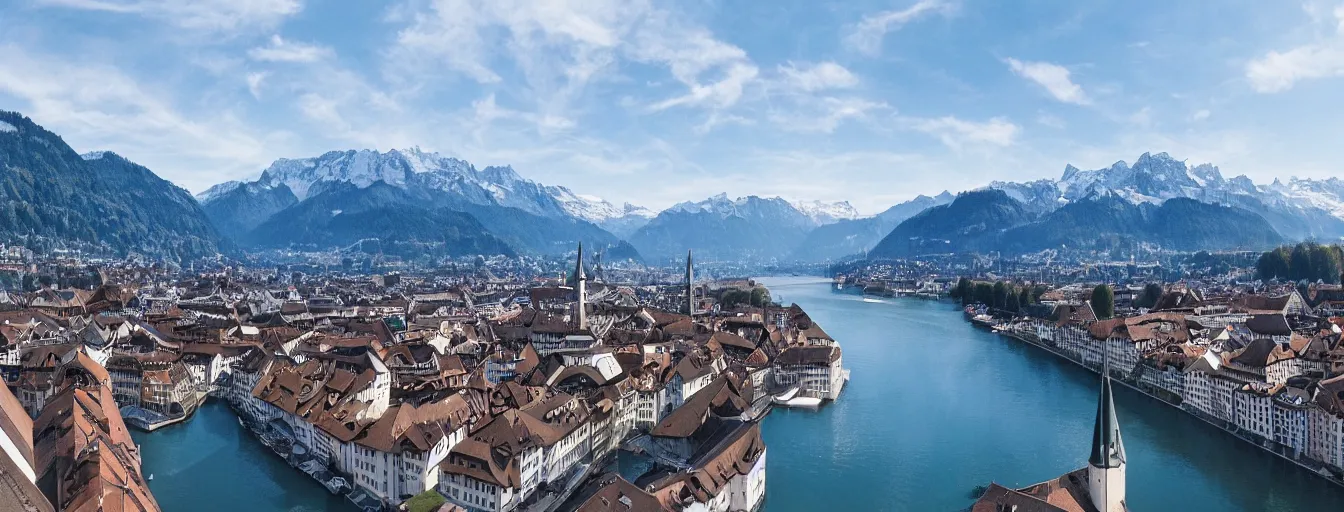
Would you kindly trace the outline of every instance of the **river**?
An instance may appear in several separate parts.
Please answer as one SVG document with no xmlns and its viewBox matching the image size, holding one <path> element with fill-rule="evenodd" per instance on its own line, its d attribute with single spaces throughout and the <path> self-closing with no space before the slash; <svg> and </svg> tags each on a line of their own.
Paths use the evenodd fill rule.
<svg viewBox="0 0 1344 512">
<path fill-rule="evenodd" d="M 973 502 L 972 490 L 993 481 L 1012 487 L 1044 481 L 1086 464 L 1100 377 L 1036 348 L 969 327 L 952 304 L 909 299 L 886 299 L 881 303 L 864 302 L 859 296 L 834 292 L 829 283 L 811 279 L 764 279 L 776 300 L 799 303 L 843 347 L 845 364 L 853 374 L 839 401 L 816 411 L 775 410 L 764 422 L 763 431 L 768 448 L 766 512 L 844 510 L 959 511 Z M 1128 457 L 1128 503 L 1134 511 L 1344 511 L 1344 490 L 1162 403 L 1119 386 L 1115 396 Z M 144 472 L 155 474 L 151 488 L 164 511 L 349 511 L 350 506 L 283 462 L 240 427 L 226 405 L 212 401 L 184 424 L 133 436 L 142 445 Z"/>
<path fill-rule="evenodd" d="M 973 488 L 994 481 L 1010 487 L 1031 485 L 1086 465 L 1099 387 L 1099 376 L 1044 351 L 971 327 L 952 304 L 914 299 L 885 299 L 880 303 L 864 302 L 860 296 L 835 292 L 830 284 L 812 279 L 763 279 L 777 301 L 798 303 L 842 346 L 844 365 L 852 371 L 852 379 L 836 402 L 816 411 L 775 410 L 764 422 L 763 433 L 768 449 L 766 512 L 837 510 L 955 511 L 971 505 Z M 1133 511 L 1344 511 L 1344 490 L 1169 406 L 1126 388 L 1116 387 L 1115 398 L 1128 459 L 1127 503 Z"/>
<path fill-rule="evenodd" d="M 316 481 L 290 466 L 241 426 L 225 402 L 212 399 L 185 422 L 148 433 L 132 429 L 132 437 L 141 447 L 143 473 L 154 475 L 149 487 L 163 512 L 212 511 L 282 512 L 334 511 L 345 512 L 357 510 L 351 503 L 329 493 Z"/>
</svg>

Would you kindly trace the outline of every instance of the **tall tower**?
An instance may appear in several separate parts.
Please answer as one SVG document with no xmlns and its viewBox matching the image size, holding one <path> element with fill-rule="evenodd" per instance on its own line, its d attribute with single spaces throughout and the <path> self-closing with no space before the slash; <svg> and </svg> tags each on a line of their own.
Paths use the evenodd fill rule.
<svg viewBox="0 0 1344 512">
<path fill-rule="evenodd" d="M 1125 499 L 1125 477 L 1126 457 L 1112 396 L 1112 390 L 1109 376 L 1103 376 L 1103 383 L 1100 395 L 1094 429 L 1091 453 L 1087 470 L 1090 496 L 1095 508 L 1102 512 L 1126 512 Z"/>
<path fill-rule="evenodd" d="M 694 290 L 694 280 L 692 254 L 690 250 L 688 251 L 686 262 L 686 271 L 685 275 L 686 283 L 687 307 L 687 315 L 693 315 L 695 311 Z"/>
<path fill-rule="evenodd" d="M 578 297 L 578 329 L 587 329 L 588 327 L 586 316 L 586 277 L 583 266 L 583 256 L 582 243 L 580 242 L 578 246 L 578 250 L 575 273 L 575 278 Z"/>
</svg>

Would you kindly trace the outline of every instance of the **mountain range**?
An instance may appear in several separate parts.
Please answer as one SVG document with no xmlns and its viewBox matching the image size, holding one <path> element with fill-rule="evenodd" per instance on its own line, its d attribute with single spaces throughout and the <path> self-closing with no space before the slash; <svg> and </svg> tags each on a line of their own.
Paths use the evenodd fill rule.
<svg viewBox="0 0 1344 512">
<path fill-rule="evenodd" d="M 1144 153 L 1131 166 L 1122 160 L 1107 168 L 1084 171 L 1067 164 L 1060 180 L 1039 180 L 1025 183 L 995 182 L 987 187 L 1005 191 L 1011 197 L 1042 213 L 1098 192 L 1113 192 L 1132 203 L 1160 204 L 1168 199 L 1183 198 L 1234 207 L 1256 213 L 1269 222 L 1276 230 L 1289 239 L 1334 239 L 1344 236 L 1344 183 L 1334 177 L 1323 180 L 1292 179 L 1286 184 L 1278 180 L 1268 185 L 1256 185 L 1245 174 L 1226 180 L 1217 167 L 1207 163 L 1191 167 L 1165 153 Z"/>
<path fill-rule="evenodd" d="M 216 231 L 200 206 L 187 191 L 157 176 L 149 170 L 111 152 L 77 153 L 58 136 L 17 113 L 0 111 L 0 242 L 25 244 L 35 248 L 56 248 L 56 243 L 118 254 L 137 253 L 174 260 L 214 255 L 230 246 Z"/>
<path fill-rule="evenodd" d="M 872 216 L 863 216 L 848 202 L 793 201 L 755 196 L 730 199 L 726 194 L 680 203 L 658 213 L 629 203 L 614 203 L 525 179 L 509 166 L 476 167 L 469 162 L 417 149 L 332 151 L 315 157 L 277 160 L 252 180 L 220 183 L 194 197 L 148 170 L 109 151 L 79 155 L 57 136 L 16 113 L 0 111 L 0 241 L 41 246 L 47 242 L 180 260 L 241 249 L 362 249 L 413 255 L 503 254 L 560 255 L 582 242 L 617 259 L 673 260 L 689 249 L 705 260 L 819 262 L 863 255 L 884 258 L 953 251 L 1023 253 L 1062 248 L 1107 250 L 1144 243 L 1167 249 L 1251 249 L 1289 240 L 1344 237 L 1344 182 L 1336 178 L 1317 180 L 1292 179 L 1259 186 L 1243 175 L 1226 179 L 1213 164 L 1191 166 L 1164 153 L 1144 153 L 1132 165 L 1122 161 L 1105 168 L 1084 171 L 1069 164 L 1059 179 L 992 183 L 978 190 L 917 197 Z"/>
<path fill-rule="evenodd" d="M 565 254 L 582 241 L 595 248 L 614 247 L 622 240 L 596 224 L 601 221 L 624 225 L 647 221 L 649 211 L 629 205 L 620 208 L 601 200 L 579 196 L 564 187 L 543 185 L 524 179 L 509 166 L 478 169 L 470 163 L 415 149 L 381 152 L 370 150 L 329 152 L 314 158 L 277 160 L 252 182 L 233 181 L 217 185 L 195 196 L 221 231 L 250 247 L 341 246 L 350 243 L 346 236 L 324 237 L 338 232 L 348 215 L 380 216 L 393 211 L 405 216 L 430 215 L 447 223 L 444 229 L 464 238 L 472 225 L 493 240 L 503 240 L 512 252 L 541 255 Z M 397 234 L 421 240 L 441 240 L 442 233 L 430 230 L 435 224 L 415 221 L 421 232 Z M 462 240 L 470 247 L 497 247 L 490 239 Z M 466 224 L 448 211 L 472 216 L 475 224 Z M 625 248 L 623 253 L 638 259 L 638 255 Z M 346 230 L 346 234 L 366 233 Z"/>
</svg>

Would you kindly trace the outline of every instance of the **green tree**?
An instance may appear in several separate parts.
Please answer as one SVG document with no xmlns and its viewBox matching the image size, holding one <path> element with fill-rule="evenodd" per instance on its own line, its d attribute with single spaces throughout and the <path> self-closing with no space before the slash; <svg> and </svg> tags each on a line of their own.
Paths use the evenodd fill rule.
<svg viewBox="0 0 1344 512">
<path fill-rule="evenodd" d="M 1007 301 L 1007 297 L 1009 294 L 1008 286 L 1002 281 L 996 281 L 993 286 L 993 300 L 992 307 L 997 308 L 1005 308 Z"/>
<path fill-rule="evenodd" d="M 1021 311 L 1021 305 L 1019 299 L 1020 294 L 1013 291 L 1007 294 L 1004 310 L 1005 309 L 1011 312 L 1017 312 Z"/>
<path fill-rule="evenodd" d="M 958 281 L 956 286 L 949 293 L 951 297 L 960 300 L 964 306 L 971 301 L 973 284 L 972 284 L 971 280 L 965 277 L 961 277 Z"/>
<path fill-rule="evenodd" d="M 750 302 L 752 306 L 759 307 L 765 306 L 771 302 L 771 297 L 768 289 L 761 287 L 756 287 L 750 293 Z"/>
<path fill-rule="evenodd" d="M 1147 283 L 1136 302 L 1137 306 L 1145 308 L 1152 308 L 1157 304 L 1164 292 L 1163 288 L 1160 284 L 1154 283 Z"/>
<path fill-rule="evenodd" d="M 1019 290 L 1018 299 L 1018 303 L 1021 308 L 1026 308 L 1032 305 L 1033 300 L 1030 287 L 1024 286 Z"/>
<path fill-rule="evenodd" d="M 974 286 L 973 302 L 988 305 L 992 305 L 994 294 L 994 290 L 993 285 L 987 282 L 976 282 Z"/>
<path fill-rule="evenodd" d="M 1289 261 L 1290 264 L 1289 269 L 1290 280 L 1298 281 L 1311 278 L 1311 246 L 1306 243 L 1300 243 L 1292 249 Z"/>
<path fill-rule="evenodd" d="M 1285 247 L 1278 247 L 1276 249 L 1263 253 L 1256 264 L 1258 278 L 1265 281 L 1276 279 L 1286 279 L 1290 278 L 1290 251 Z"/>
<path fill-rule="evenodd" d="M 1114 293 L 1111 287 L 1105 284 L 1101 284 L 1094 288 L 1091 295 L 1091 306 L 1094 312 L 1099 319 L 1107 319 L 1114 316 Z"/>
<path fill-rule="evenodd" d="M 1310 249 L 1311 271 L 1308 277 L 1312 282 L 1321 281 L 1332 284 L 1337 282 L 1336 277 L 1341 273 L 1341 264 L 1338 247 L 1313 244 Z"/>
</svg>

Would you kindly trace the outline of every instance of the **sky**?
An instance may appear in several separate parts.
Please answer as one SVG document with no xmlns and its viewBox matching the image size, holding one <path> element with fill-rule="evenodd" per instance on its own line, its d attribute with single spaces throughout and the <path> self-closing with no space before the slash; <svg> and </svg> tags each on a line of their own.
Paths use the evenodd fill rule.
<svg viewBox="0 0 1344 512">
<path fill-rule="evenodd" d="M 1057 179 L 1068 162 L 1086 170 L 1162 150 L 1193 164 L 1212 161 L 1228 177 L 1244 173 L 1259 183 L 1292 176 L 1321 178 L 1340 174 L 1344 155 L 1344 2 L 1227 0 L 1217 2 L 993 0 L 678 0 L 400 0 L 392 2 L 309 0 L 5 0 L 0 12 L 0 109 L 18 111 L 61 136 L 78 151 L 114 150 L 194 193 L 226 180 L 255 178 L 274 159 L 316 156 L 330 150 L 420 148 L 486 165 L 511 165 L 524 177 L 584 194 L 658 209 L 720 193 L 848 202 L 869 214 L 920 194 L 967 190 L 999 180 Z"/>
</svg>

